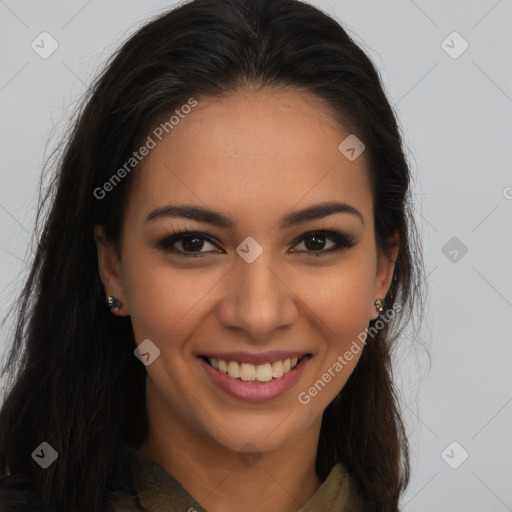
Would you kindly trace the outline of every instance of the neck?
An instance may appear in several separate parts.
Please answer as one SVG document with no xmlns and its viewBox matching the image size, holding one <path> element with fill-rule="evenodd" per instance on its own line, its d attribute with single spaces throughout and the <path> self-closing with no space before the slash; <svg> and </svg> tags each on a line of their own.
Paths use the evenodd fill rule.
<svg viewBox="0 0 512 512">
<path fill-rule="evenodd" d="M 236 453 L 220 445 L 210 438 L 201 435 L 190 428 L 180 428 L 179 421 L 167 424 L 165 429 L 152 429 L 149 417 L 150 433 L 139 449 L 162 467 L 199 503 L 210 512 L 240 511 L 253 512 L 264 510 L 274 510 L 282 512 L 296 512 L 312 497 L 322 483 L 315 472 L 315 466 L 320 424 L 314 424 L 297 437 L 278 449 L 264 453 Z"/>
</svg>

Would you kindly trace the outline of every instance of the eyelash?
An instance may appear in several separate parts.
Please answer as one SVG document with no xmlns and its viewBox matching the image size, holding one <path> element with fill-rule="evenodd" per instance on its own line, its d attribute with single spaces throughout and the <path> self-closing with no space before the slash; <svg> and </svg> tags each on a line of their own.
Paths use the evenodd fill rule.
<svg viewBox="0 0 512 512">
<path fill-rule="evenodd" d="M 336 246 L 327 250 L 315 251 L 305 251 L 304 253 L 309 257 L 319 257 L 353 247 L 356 243 L 354 242 L 353 238 L 334 231 L 320 230 L 307 232 L 297 240 L 296 246 L 304 240 L 315 236 L 319 236 L 323 238 L 330 239 L 336 243 Z M 211 244 L 216 245 L 210 236 L 204 233 L 192 231 L 191 232 L 186 229 L 182 231 L 176 231 L 173 229 L 171 235 L 161 240 L 156 244 L 156 248 L 179 255 L 179 256 L 196 258 L 205 256 L 209 252 L 199 253 L 187 253 L 171 248 L 175 243 L 180 241 L 184 238 L 197 238 L 205 240 Z"/>
</svg>

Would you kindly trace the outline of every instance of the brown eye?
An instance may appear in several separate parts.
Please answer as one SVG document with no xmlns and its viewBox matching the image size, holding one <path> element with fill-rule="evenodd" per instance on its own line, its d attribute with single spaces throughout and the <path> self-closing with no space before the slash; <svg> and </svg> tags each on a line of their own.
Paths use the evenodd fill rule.
<svg viewBox="0 0 512 512">
<path fill-rule="evenodd" d="M 205 243 L 216 246 L 208 235 L 204 233 L 192 232 L 185 231 L 175 232 L 157 243 L 156 247 L 167 252 L 174 253 L 186 257 L 202 257 L 213 252 L 224 252 L 218 249 L 202 251 Z M 317 231 L 304 234 L 296 245 L 304 244 L 305 250 L 295 250 L 291 252 L 297 252 L 304 253 L 308 256 L 321 256 L 345 249 L 356 245 L 353 239 L 340 233 L 331 231 Z M 325 248 L 328 240 L 332 243 L 327 249 Z"/>
<path fill-rule="evenodd" d="M 181 241 L 182 247 L 187 251 L 194 251 L 199 250 L 203 247 L 204 241 L 202 238 L 195 236 L 186 236 L 181 239 Z"/>
<path fill-rule="evenodd" d="M 310 237 L 308 237 L 304 240 L 306 240 L 305 244 L 307 249 L 313 251 L 320 250 L 325 248 L 325 242 L 327 237 L 320 235 L 314 235 Z M 312 240 L 312 243 L 308 243 L 311 242 Z"/>
<path fill-rule="evenodd" d="M 213 251 L 202 251 L 205 243 L 215 246 L 207 235 L 199 233 L 191 233 L 186 231 L 184 232 L 174 233 L 174 234 L 165 238 L 157 243 L 156 247 L 165 251 L 178 254 L 187 257 L 201 257 Z M 219 250 L 215 250 L 214 252 L 219 252 Z"/>
<path fill-rule="evenodd" d="M 346 236 L 336 232 L 326 231 L 317 231 L 308 233 L 302 236 L 299 241 L 304 244 L 306 251 L 297 251 L 300 252 L 304 252 L 309 256 L 320 256 L 354 246 L 355 244 L 352 238 Z M 328 249 L 325 249 L 326 244 L 326 240 L 330 240 L 334 242 Z"/>
</svg>

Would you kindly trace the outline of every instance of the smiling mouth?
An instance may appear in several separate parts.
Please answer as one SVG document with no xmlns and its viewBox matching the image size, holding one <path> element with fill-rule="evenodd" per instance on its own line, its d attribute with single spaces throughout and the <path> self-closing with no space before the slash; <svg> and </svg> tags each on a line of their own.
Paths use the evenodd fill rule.
<svg viewBox="0 0 512 512">
<path fill-rule="evenodd" d="M 293 370 L 303 359 L 312 357 L 310 353 L 299 358 L 295 357 L 286 359 L 281 361 L 276 361 L 272 363 L 268 362 L 263 364 L 255 365 L 247 363 L 240 363 L 236 361 L 229 361 L 201 356 L 200 357 L 216 370 L 234 379 L 239 379 L 244 381 L 261 382 L 267 382 L 274 379 L 278 379 L 282 377 Z"/>
</svg>

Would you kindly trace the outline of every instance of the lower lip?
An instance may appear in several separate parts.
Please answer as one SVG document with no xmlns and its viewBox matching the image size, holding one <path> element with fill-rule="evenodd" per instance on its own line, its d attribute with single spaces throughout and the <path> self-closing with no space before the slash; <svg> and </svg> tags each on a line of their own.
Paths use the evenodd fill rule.
<svg viewBox="0 0 512 512">
<path fill-rule="evenodd" d="M 306 355 L 294 368 L 279 378 L 273 379 L 267 382 L 251 381 L 244 381 L 241 379 L 234 379 L 214 368 L 202 358 L 198 357 L 200 363 L 213 382 L 222 390 L 229 395 L 235 398 L 247 401 L 262 401 L 274 399 L 282 395 L 292 388 L 298 381 L 304 369 L 311 357 Z"/>
</svg>

